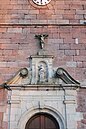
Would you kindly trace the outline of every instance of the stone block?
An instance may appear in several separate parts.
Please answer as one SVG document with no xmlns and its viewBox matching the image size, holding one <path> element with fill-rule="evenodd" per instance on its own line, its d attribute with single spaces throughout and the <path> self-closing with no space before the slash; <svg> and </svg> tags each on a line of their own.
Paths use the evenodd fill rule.
<svg viewBox="0 0 86 129">
<path fill-rule="evenodd" d="M 7 32 L 10 33 L 22 33 L 22 28 L 8 28 Z"/>
<path fill-rule="evenodd" d="M 70 62 L 66 62 L 66 66 L 69 67 L 77 67 L 77 63 L 72 61 Z"/>
</svg>

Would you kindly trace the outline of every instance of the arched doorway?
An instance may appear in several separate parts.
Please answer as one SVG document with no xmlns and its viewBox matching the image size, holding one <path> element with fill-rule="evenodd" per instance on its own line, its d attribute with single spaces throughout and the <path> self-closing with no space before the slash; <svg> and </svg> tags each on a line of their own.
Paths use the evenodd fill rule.
<svg viewBox="0 0 86 129">
<path fill-rule="evenodd" d="M 59 125 L 55 118 L 52 116 L 46 113 L 37 113 L 39 114 L 35 114 L 26 124 L 25 129 L 60 129 Z"/>
</svg>

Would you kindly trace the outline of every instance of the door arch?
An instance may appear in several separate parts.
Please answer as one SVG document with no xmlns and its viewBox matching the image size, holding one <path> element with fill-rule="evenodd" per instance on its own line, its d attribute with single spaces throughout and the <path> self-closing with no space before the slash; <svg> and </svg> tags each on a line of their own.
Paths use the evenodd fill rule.
<svg viewBox="0 0 86 129">
<path fill-rule="evenodd" d="M 34 116 L 30 118 L 31 119 L 27 121 L 29 122 L 26 123 L 25 129 L 60 129 L 59 125 L 55 118 L 51 115 L 46 113 L 38 113 L 34 115 Z"/>
</svg>

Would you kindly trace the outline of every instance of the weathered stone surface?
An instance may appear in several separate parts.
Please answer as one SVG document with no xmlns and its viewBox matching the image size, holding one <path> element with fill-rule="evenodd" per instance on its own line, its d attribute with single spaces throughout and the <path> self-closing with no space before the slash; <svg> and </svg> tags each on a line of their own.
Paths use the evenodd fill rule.
<svg viewBox="0 0 86 129">
<path fill-rule="evenodd" d="M 86 26 L 84 25 L 84 21 L 86 24 L 86 0 L 76 0 L 78 1 L 70 0 L 53 0 L 46 6 L 40 7 L 36 5 L 30 0 L 0 0 L 0 84 L 4 83 L 15 75 L 21 68 L 28 68 L 29 72 L 30 63 L 28 59 L 31 55 L 35 55 L 39 52 L 39 55 L 47 53 L 54 56 L 53 65 L 55 72 L 58 67 L 64 68 L 70 75 L 81 83 L 81 86 L 86 87 Z M 73 118 L 75 121 L 75 114 L 68 114 L 68 120 L 71 121 L 67 124 L 73 129 L 77 129 L 74 127 L 76 124 L 78 129 L 86 129 L 86 116 L 85 118 L 86 112 L 86 99 L 85 88 L 78 91 L 78 95 L 73 95 L 77 97 L 76 104 L 70 104 L 74 101 L 71 101 L 68 107 L 68 111 L 70 110 L 75 111 L 75 107 L 77 112 L 76 118 L 77 124 L 73 122 Z M 15 126 L 15 129 L 18 129 L 16 125 L 17 125 L 16 121 L 20 118 L 21 112 L 24 112 L 28 108 L 39 103 L 38 102 L 39 97 L 36 102 L 33 96 L 33 101 L 32 105 L 21 99 L 20 91 L 16 91 L 12 91 L 12 95 L 16 92 L 12 97 L 15 101 L 13 101 L 12 108 L 12 113 L 17 114 L 10 117 L 12 120 L 11 125 L 11 129 Z M 0 91 L 0 129 L 7 129 L 8 113 L 8 108 L 7 100 L 6 91 L 1 88 Z M 37 39 L 33 37 L 40 34 L 48 34 L 49 36 L 45 41 L 45 46 L 46 50 L 45 52 L 39 51 L 39 47 Z M 61 101 L 57 103 L 57 101 L 50 100 L 44 98 L 40 104 L 42 107 L 44 103 L 48 105 L 58 107 L 58 109 L 64 116 L 63 105 Z M 14 84 L 25 84 L 27 81 L 28 85 L 31 81 L 28 77 L 21 79 L 22 77 L 17 76 L 14 80 Z M 58 97 L 51 95 L 53 94 L 59 96 L 58 94 L 60 94 L 60 100 L 62 100 L 61 95 L 63 98 L 63 94 L 60 90 L 57 95 L 55 92 L 49 93 L 51 92 L 40 92 L 42 95 L 46 93 L 46 94 L 50 94 L 49 99 L 51 98 L 57 99 Z M 22 96 L 26 94 L 28 99 L 28 94 L 34 95 L 29 91 L 24 94 L 21 92 Z M 64 82 L 57 79 L 56 84 Z M 21 104 L 24 109 L 21 109 Z M 51 72 L 49 70 L 49 76 Z M 35 93 L 37 97 L 37 92 L 35 92 Z M 68 103 L 70 101 L 64 101 Z M 18 115 L 16 112 L 18 109 Z M 20 95 L 20 100 L 18 99 Z M 29 101 L 31 102 L 31 98 Z M 40 77 L 43 78 L 43 76 Z"/>
</svg>

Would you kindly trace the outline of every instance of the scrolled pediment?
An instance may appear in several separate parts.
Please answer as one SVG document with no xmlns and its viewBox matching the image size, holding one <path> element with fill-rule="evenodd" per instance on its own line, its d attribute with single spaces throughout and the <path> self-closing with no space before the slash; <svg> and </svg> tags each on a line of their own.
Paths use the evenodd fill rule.
<svg viewBox="0 0 86 129">
<path fill-rule="evenodd" d="M 57 68 L 55 75 L 56 78 L 61 78 L 59 79 L 63 80 L 64 83 L 69 84 L 75 84 L 80 85 L 80 83 L 73 78 L 65 69 L 61 68 Z"/>
<path fill-rule="evenodd" d="M 74 79 L 73 78 L 64 68 L 60 68 L 59 66 L 56 70 L 53 66 L 53 59 L 54 59 L 53 55 L 48 55 L 47 51 L 45 49 L 45 39 L 49 36 L 46 34 L 41 34 L 39 35 L 35 35 L 35 39 L 36 37 L 39 41 L 39 45 L 40 47 L 36 55 L 31 55 L 29 59 L 29 61 L 30 67 L 26 68 L 22 68 L 10 79 L 4 83 L 3 82 L 2 87 L 6 87 L 7 85 L 28 86 L 32 86 L 34 85 L 39 87 L 40 86 L 53 86 L 66 85 L 64 84 L 69 85 L 80 85 L 80 83 Z"/>
<path fill-rule="evenodd" d="M 13 78 L 12 78 L 5 83 L 8 85 L 12 85 L 27 86 L 31 87 L 34 86 L 51 86 L 49 87 L 56 86 L 61 86 L 59 85 L 67 86 L 71 86 L 69 85 L 73 86 L 75 85 L 76 86 L 78 85 L 79 87 L 80 83 L 79 82 L 72 78 L 68 72 L 64 69 L 62 68 L 58 68 L 55 70 L 52 69 L 51 72 L 52 70 L 51 74 L 52 72 L 51 76 L 47 75 L 49 74 L 48 69 L 46 66 L 47 66 L 44 62 L 40 62 L 38 65 L 38 70 L 36 74 L 38 75 L 36 75 L 34 74 L 32 69 L 28 68 L 23 68 L 18 71 Z M 33 78 L 35 77 L 31 74 L 33 74 L 37 77 L 35 78 Z M 33 80 L 35 79 L 35 81 Z"/>
<path fill-rule="evenodd" d="M 15 83 L 15 85 L 18 84 L 20 85 L 25 84 L 26 81 L 26 84 L 30 83 L 30 72 L 29 68 L 21 68 L 20 70 L 16 72 L 14 76 L 5 82 L 5 83 L 9 85 L 12 84 L 14 85 Z"/>
<path fill-rule="evenodd" d="M 53 66 L 53 56 L 49 55 L 37 55 L 35 56 L 31 56 L 30 59 L 30 67 L 28 68 L 22 68 L 14 75 L 16 76 L 14 76 L 5 83 L 3 84 L 7 84 L 4 86 L 8 85 L 23 86 L 29 87 L 28 86 L 30 87 L 35 86 L 39 86 L 37 87 L 42 86 L 46 87 L 48 86 L 52 87 L 53 86 L 57 86 L 55 87 L 62 85 L 66 86 L 73 85 L 77 86 L 78 85 L 79 87 L 80 83 L 74 79 L 73 78 L 65 69 L 58 67 L 60 68 L 55 69 Z"/>
</svg>

